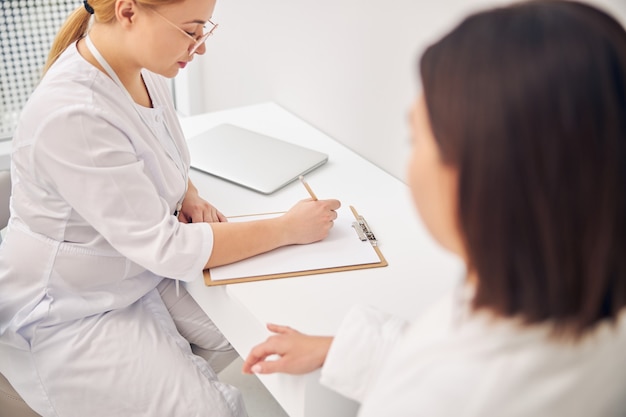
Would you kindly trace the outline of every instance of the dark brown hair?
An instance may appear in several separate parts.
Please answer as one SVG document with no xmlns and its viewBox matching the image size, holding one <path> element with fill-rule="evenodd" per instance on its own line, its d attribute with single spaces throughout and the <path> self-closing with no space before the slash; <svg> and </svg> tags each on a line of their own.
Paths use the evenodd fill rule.
<svg viewBox="0 0 626 417">
<path fill-rule="evenodd" d="M 469 260 L 469 270 L 477 273 L 479 281 L 473 304 L 474 309 L 487 309 L 505 317 L 520 317 L 527 323 L 537 323 L 549 320 L 567 335 L 581 335 L 605 318 L 614 318 L 626 304 L 626 33 L 617 21 L 602 11 L 578 2 L 552 0 L 521 3 L 472 15 L 423 54 L 420 64 L 423 88 L 432 128 L 444 162 L 457 168 L 459 175 L 459 222 Z"/>
</svg>

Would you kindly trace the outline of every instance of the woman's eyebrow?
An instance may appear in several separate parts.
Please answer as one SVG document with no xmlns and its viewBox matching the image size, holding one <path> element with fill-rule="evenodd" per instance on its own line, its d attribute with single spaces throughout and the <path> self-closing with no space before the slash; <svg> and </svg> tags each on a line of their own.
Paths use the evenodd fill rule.
<svg viewBox="0 0 626 417">
<path fill-rule="evenodd" d="M 195 24 L 199 24 L 203 25 L 207 23 L 207 21 L 203 21 L 203 20 L 196 19 L 196 20 L 189 21 L 182 24 L 190 24 L 194 23 Z"/>
</svg>

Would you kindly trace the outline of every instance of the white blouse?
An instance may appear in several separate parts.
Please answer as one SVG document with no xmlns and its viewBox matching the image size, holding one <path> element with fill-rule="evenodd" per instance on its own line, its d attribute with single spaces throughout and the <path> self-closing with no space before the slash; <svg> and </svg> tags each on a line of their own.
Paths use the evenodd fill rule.
<svg viewBox="0 0 626 417">
<path fill-rule="evenodd" d="M 322 371 L 321 383 L 361 403 L 359 417 L 395 416 L 462 417 L 554 417 L 558 416 L 577 417 L 626 416 L 626 310 L 622 313 L 615 327 L 605 322 L 579 343 L 557 342 L 549 337 L 549 325 L 524 326 L 513 320 L 496 320 L 485 313 L 469 314 L 455 296 L 451 294 L 439 302 L 419 320 L 409 323 L 369 307 L 359 307 L 352 310 L 341 325 Z"/>
</svg>

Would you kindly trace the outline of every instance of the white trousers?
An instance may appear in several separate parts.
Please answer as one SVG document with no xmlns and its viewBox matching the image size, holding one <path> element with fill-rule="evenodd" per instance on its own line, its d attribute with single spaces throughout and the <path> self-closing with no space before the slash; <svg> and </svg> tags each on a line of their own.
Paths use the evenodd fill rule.
<svg viewBox="0 0 626 417">
<path fill-rule="evenodd" d="M 175 280 L 165 279 L 157 286 L 158 291 L 175 323 L 178 332 L 190 343 L 193 353 L 204 358 L 215 372 L 218 373 L 239 356 L 234 349 L 218 329 L 181 284 L 178 297 L 176 293 Z"/>
<path fill-rule="evenodd" d="M 29 348 L 22 349 L 0 341 L 0 370 L 30 407 L 43 417 L 108 417 L 113 416 L 136 417 L 246 417 L 247 413 L 239 390 L 220 381 L 215 372 L 220 370 L 236 356 L 232 348 L 215 326 L 183 288 L 180 297 L 176 297 L 173 280 L 163 280 L 156 288 L 128 307 L 52 326 L 37 326 Z"/>
</svg>

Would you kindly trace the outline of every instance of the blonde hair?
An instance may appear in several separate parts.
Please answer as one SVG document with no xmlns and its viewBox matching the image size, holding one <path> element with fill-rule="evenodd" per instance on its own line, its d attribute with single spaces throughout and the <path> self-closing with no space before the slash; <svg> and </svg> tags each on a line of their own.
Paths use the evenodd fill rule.
<svg viewBox="0 0 626 417">
<path fill-rule="evenodd" d="M 81 5 L 71 13 L 57 34 L 54 40 L 45 65 L 43 71 L 43 75 L 52 66 L 67 47 L 74 43 L 86 35 L 90 20 L 91 15 L 83 5 Z M 96 22 L 103 23 L 109 23 L 115 19 L 115 8 L 116 0 L 87 0 L 94 12 L 93 16 Z M 136 0 L 136 2 L 144 5 L 155 6 L 173 3 L 182 1 L 180 0 Z"/>
</svg>

